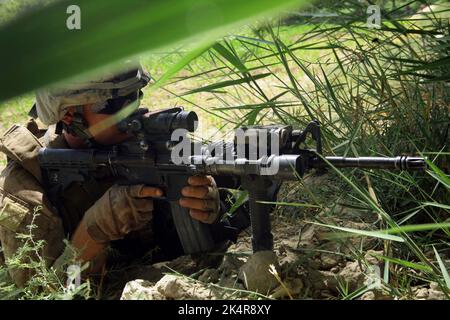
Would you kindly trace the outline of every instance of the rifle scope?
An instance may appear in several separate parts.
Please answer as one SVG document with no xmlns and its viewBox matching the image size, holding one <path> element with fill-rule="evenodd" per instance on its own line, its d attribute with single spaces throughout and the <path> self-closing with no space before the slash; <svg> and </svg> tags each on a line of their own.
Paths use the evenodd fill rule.
<svg viewBox="0 0 450 320">
<path fill-rule="evenodd" d="M 143 122 L 144 127 L 147 131 L 154 132 L 171 132 L 177 129 L 183 129 L 187 130 L 191 132 L 195 131 L 195 126 L 198 118 L 195 112 L 191 111 L 186 111 L 182 110 L 180 111 L 171 113 L 167 113 L 163 112 L 159 113 L 154 117 L 143 118 Z"/>
<path fill-rule="evenodd" d="M 195 131 L 198 120 L 197 114 L 192 111 L 184 111 L 182 108 L 177 107 L 169 109 L 155 112 L 150 112 L 146 109 L 140 110 L 134 114 L 120 122 L 118 125 L 119 130 L 126 132 L 131 132 L 135 133 L 143 131 L 145 133 L 150 134 L 154 133 L 163 135 L 170 134 L 177 129 L 184 129 L 190 132 L 194 132 Z"/>
</svg>

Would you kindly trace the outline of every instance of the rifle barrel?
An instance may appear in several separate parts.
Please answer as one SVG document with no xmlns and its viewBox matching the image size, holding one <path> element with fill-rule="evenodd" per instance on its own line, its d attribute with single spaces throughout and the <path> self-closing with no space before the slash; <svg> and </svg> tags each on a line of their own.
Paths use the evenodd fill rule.
<svg viewBox="0 0 450 320">
<path fill-rule="evenodd" d="M 365 168 L 399 170 L 418 170 L 426 168 L 426 163 L 424 158 L 418 157 L 401 156 L 393 157 L 342 157 L 328 156 L 324 158 L 329 162 L 329 163 L 338 168 L 354 167 Z M 317 163 L 314 163 L 314 167 L 319 168 L 327 167 L 329 165 L 321 159 L 317 159 Z"/>
</svg>

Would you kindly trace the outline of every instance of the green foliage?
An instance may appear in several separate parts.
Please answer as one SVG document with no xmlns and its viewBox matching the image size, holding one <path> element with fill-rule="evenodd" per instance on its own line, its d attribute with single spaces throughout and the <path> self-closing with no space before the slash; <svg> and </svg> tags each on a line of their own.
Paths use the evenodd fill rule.
<svg viewBox="0 0 450 320">
<path fill-rule="evenodd" d="M 243 2 L 239 0 L 198 0 L 194 1 L 162 0 L 145 1 L 139 0 L 129 0 L 125 2 L 121 0 L 64 0 L 53 3 L 41 10 L 34 10 L 0 27 L 0 43 L 5 44 L 0 53 L 0 67 L 2 74 L 0 85 L 0 101 L 13 97 L 44 86 L 106 66 L 132 55 L 136 55 L 146 50 L 158 49 L 186 40 L 197 42 L 197 46 L 201 46 L 216 38 L 232 25 L 241 24 L 250 19 L 297 4 L 304 2 L 303 0 L 249 0 Z M 81 9 L 81 30 L 69 30 L 66 24 L 68 17 L 67 8 L 72 5 L 76 5 Z"/>
<path fill-rule="evenodd" d="M 39 214 L 39 206 L 34 211 L 34 218 L 32 222 L 28 227 L 29 232 L 25 234 L 18 234 L 17 236 L 23 244 L 12 257 L 10 257 L 5 261 L 5 265 L 0 264 L 0 300 L 21 299 L 43 299 L 48 300 L 61 299 L 68 300 L 76 298 L 88 298 L 92 295 L 89 281 L 82 283 L 79 286 L 69 286 L 66 279 L 66 272 L 68 265 L 75 265 L 72 254 L 65 255 L 59 262 L 60 266 L 57 268 L 49 267 L 48 263 L 42 254 L 42 250 L 45 244 L 43 240 L 34 240 L 33 231 L 36 227 L 33 221 Z M 25 285 L 21 288 L 17 287 L 9 276 L 9 270 L 17 270 L 19 269 L 23 270 L 32 275 Z M 71 250 L 69 244 L 66 250 Z M 81 271 L 87 267 L 84 265 L 81 269 Z"/>
</svg>

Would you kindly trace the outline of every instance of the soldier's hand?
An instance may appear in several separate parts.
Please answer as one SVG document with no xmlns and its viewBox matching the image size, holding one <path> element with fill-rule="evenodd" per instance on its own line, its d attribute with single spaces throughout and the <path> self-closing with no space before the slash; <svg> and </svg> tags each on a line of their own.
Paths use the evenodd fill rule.
<svg viewBox="0 0 450 320">
<path fill-rule="evenodd" d="M 96 241 L 100 243 L 104 243 L 122 238 L 131 231 L 141 229 L 152 219 L 153 201 L 148 198 L 162 196 L 163 192 L 157 188 L 142 185 L 126 186 L 122 186 L 114 185 L 86 212 L 83 218 L 90 236 Z"/>
<path fill-rule="evenodd" d="M 220 210 L 220 199 L 219 192 L 213 177 L 209 176 L 191 176 L 188 181 L 189 185 L 183 188 L 182 191 L 183 198 L 180 199 L 180 205 L 186 208 L 190 209 L 190 214 L 193 218 L 202 222 L 211 224 L 215 222 L 219 216 Z"/>
</svg>

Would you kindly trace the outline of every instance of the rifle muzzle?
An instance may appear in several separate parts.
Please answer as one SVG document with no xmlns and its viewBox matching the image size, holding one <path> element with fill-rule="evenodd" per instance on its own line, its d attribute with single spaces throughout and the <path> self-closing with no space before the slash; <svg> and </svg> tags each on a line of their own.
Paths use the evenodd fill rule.
<svg viewBox="0 0 450 320">
<path fill-rule="evenodd" d="M 401 156 L 393 157 L 340 157 L 328 156 L 324 158 L 334 167 L 341 168 L 351 167 L 366 168 L 396 170 L 418 170 L 425 169 L 427 166 L 424 158 L 418 157 Z M 321 168 L 328 167 L 327 162 L 322 159 L 318 158 L 312 167 Z"/>
</svg>

